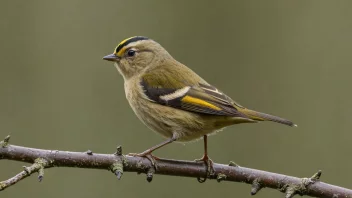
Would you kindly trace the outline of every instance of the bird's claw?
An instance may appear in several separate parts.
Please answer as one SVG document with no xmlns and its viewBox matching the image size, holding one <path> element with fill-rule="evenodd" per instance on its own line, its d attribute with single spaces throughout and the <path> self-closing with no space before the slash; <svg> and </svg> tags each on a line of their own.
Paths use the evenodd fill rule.
<svg viewBox="0 0 352 198">
<path fill-rule="evenodd" d="M 197 177 L 198 182 L 203 183 L 207 180 L 207 178 L 213 175 L 214 175 L 215 171 L 213 165 L 213 161 L 206 155 L 205 154 L 202 158 L 194 160 L 197 162 L 201 162 L 205 163 L 207 167 L 206 176 L 202 179 L 198 177 L 198 179 Z"/>
<path fill-rule="evenodd" d="M 155 170 L 157 169 L 157 165 L 156 160 L 159 160 L 159 158 L 153 155 L 151 154 L 153 153 L 148 153 L 142 152 L 144 153 L 131 153 L 127 154 L 130 156 L 139 157 L 144 157 L 148 159 L 152 164 L 152 165 L 155 169 Z"/>
</svg>

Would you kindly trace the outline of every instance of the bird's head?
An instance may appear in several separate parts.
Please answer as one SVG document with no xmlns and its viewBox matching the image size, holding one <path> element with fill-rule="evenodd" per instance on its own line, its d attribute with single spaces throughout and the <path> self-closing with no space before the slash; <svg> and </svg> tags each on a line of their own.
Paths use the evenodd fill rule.
<svg viewBox="0 0 352 198">
<path fill-rule="evenodd" d="M 131 37 L 124 40 L 119 43 L 112 54 L 103 57 L 104 60 L 115 62 L 116 67 L 125 80 L 142 73 L 147 69 L 158 65 L 165 60 L 171 58 L 169 54 L 161 45 L 154 41 L 146 37 L 140 36 L 134 36 L 136 37 Z"/>
</svg>

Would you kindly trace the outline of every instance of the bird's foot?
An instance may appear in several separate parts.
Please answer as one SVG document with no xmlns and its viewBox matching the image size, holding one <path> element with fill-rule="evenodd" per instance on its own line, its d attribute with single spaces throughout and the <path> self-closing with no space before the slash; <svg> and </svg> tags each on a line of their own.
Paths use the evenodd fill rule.
<svg viewBox="0 0 352 198">
<path fill-rule="evenodd" d="M 152 164 L 152 165 L 155 169 L 155 170 L 157 169 L 157 165 L 156 160 L 159 160 L 159 158 L 151 154 L 153 153 L 149 152 L 143 152 L 141 153 L 131 153 L 127 154 L 130 156 L 139 157 L 144 157 L 148 159 Z"/>
<path fill-rule="evenodd" d="M 202 179 L 198 177 L 198 179 L 197 177 L 198 182 L 203 183 L 207 180 L 207 178 L 213 175 L 214 175 L 215 171 L 213 165 L 213 161 L 207 156 L 209 155 L 203 155 L 203 157 L 199 159 L 194 160 L 197 162 L 201 162 L 205 163 L 207 168 L 206 173 L 206 174 L 205 178 Z"/>
</svg>

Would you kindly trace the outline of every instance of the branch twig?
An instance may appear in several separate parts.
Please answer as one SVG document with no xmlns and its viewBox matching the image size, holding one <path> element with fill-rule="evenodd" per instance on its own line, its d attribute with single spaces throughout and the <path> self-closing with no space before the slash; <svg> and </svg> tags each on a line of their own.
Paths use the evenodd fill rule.
<svg viewBox="0 0 352 198">
<path fill-rule="evenodd" d="M 10 145 L 8 136 L 4 141 L 0 142 L 0 159 L 6 159 L 31 163 L 33 164 L 15 176 L 7 180 L 0 182 L 0 191 L 10 186 L 27 177 L 34 172 L 39 172 L 39 180 L 43 179 L 44 168 L 57 167 L 66 167 L 87 168 L 111 170 L 120 180 L 124 172 L 129 172 L 146 173 L 148 182 L 152 180 L 154 174 L 159 174 L 175 176 L 193 177 L 196 178 L 206 176 L 206 165 L 198 162 L 163 159 L 157 160 L 157 169 L 156 171 L 148 159 L 140 157 L 135 157 L 122 155 L 122 148 L 119 146 L 114 154 L 96 154 L 91 151 L 83 152 L 76 152 L 52 150 L 46 150 Z M 326 198 L 337 197 L 352 198 L 352 190 L 320 182 L 321 170 L 309 178 L 300 178 L 274 173 L 242 167 L 232 162 L 228 165 L 213 163 L 215 173 L 208 176 L 208 179 L 217 179 L 218 182 L 223 181 L 245 182 L 252 185 L 251 192 L 252 195 L 257 194 L 259 190 L 266 187 L 276 189 L 286 194 L 286 198 L 290 198 L 296 195 L 305 195 Z"/>
</svg>

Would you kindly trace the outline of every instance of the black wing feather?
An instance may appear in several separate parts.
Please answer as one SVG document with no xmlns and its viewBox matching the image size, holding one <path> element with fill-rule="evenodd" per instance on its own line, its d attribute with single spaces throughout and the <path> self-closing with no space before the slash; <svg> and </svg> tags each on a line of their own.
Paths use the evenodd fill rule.
<svg viewBox="0 0 352 198">
<path fill-rule="evenodd" d="M 218 90 L 214 87 L 210 85 L 201 84 L 190 86 L 184 86 L 189 87 L 188 91 L 181 95 L 174 94 L 181 89 L 173 88 L 161 88 L 161 86 L 150 86 L 146 81 L 142 79 L 140 83 L 147 97 L 151 100 L 159 104 L 169 106 L 171 107 L 193 112 L 212 115 L 231 116 L 236 117 L 249 118 L 246 115 L 238 111 L 237 108 L 241 108 L 241 106 L 235 107 L 234 102 L 227 96 Z M 161 98 L 168 96 L 176 96 L 166 100 Z M 186 98 L 192 100 L 186 100 L 185 96 L 189 98 Z"/>
</svg>

